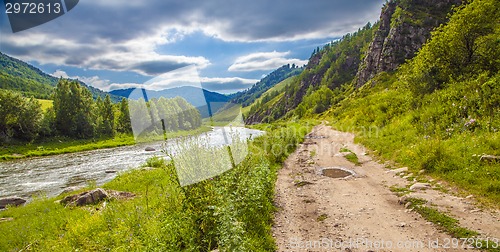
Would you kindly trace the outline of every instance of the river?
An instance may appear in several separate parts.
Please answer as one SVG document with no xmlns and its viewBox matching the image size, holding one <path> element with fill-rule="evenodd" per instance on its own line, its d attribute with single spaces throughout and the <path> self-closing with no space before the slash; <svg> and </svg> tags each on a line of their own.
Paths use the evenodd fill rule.
<svg viewBox="0 0 500 252">
<path fill-rule="evenodd" d="M 85 186 L 90 182 L 94 182 L 98 185 L 102 185 L 116 177 L 117 173 L 138 167 L 151 157 L 156 156 L 165 156 L 161 150 L 172 144 L 173 139 L 165 145 L 163 141 L 159 142 L 137 144 L 130 146 L 96 150 L 42 157 L 23 159 L 4 162 L 0 162 L 0 198 L 16 196 L 25 198 L 29 198 L 36 195 L 52 197 L 58 195 L 68 188 Z M 212 131 L 200 134 L 199 137 L 204 138 L 212 145 L 221 146 L 226 144 L 229 130 L 235 131 L 240 138 L 246 139 L 261 135 L 262 131 L 239 127 L 215 127 Z M 145 151 L 145 147 L 152 147 L 157 151 Z"/>
</svg>

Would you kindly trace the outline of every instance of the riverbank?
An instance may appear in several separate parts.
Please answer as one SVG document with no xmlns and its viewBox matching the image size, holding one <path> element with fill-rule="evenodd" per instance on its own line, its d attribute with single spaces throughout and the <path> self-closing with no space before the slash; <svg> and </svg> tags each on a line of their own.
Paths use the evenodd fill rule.
<svg viewBox="0 0 500 252">
<path fill-rule="evenodd" d="M 113 139 L 100 139 L 78 140 L 66 139 L 62 138 L 44 142 L 24 144 L 17 144 L 0 147 L 0 162 L 9 160 L 26 158 L 31 157 L 48 156 L 100 149 L 111 148 L 136 144 L 135 138 L 131 135 L 122 135 L 116 135 Z M 208 126 L 203 126 L 197 129 L 188 131 L 169 132 L 166 136 L 168 139 L 178 137 L 190 135 L 195 135 L 210 131 L 212 128 Z M 160 141 L 164 139 L 164 136 L 156 136 L 143 140 L 143 142 L 149 142 Z"/>
<path fill-rule="evenodd" d="M 115 179 L 106 183 L 103 188 L 134 193 L 137 197 L 127 200 L 113 200 L 103 203 L 86 207 L 65 207 L 54 201 L 62 199 L 65 195 L 50 199 L 39 198 L 24 207 L 10 208 L 0 213 L 0 219 L 4 218 L 0 225 L 0 251 L 23 250 L 23 249 L 60 251 L 77 250 L 88 251 L 117 250 L 124 249 L 138 251 L 156 250 L 179 251 L 210 251 L 216 249 L 223 251 L 271 251 L 275 249 L 274 239 L 271 234 L 271 228 L 274 210 L 273 195 L 276 172 L 289 154 L 293 152 L 311 128 L 300 123 L 289 123 L 278 125 L 262 125 L 255 127 L 268 133 L 249 142 L 248 147 L 249 154 L 234 168 L 214 178 L 184 187 L 179 186 L 174 165 L 158 159 L 151 159 L 143 167 L 156 167 L 135 169 L 118 175 Z M 207 170 L 217 164 L 209 160 L 203 164 Z"/>
</svg>

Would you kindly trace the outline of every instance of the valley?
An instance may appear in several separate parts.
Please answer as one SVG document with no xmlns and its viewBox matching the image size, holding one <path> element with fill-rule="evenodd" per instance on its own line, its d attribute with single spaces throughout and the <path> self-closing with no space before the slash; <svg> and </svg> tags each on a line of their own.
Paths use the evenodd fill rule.
<svg viewBox="0 0 500 252">
<path fill-rule="evenodd" d="M 171 79 L 159 78 L 167 88 L 148 89 L 146 84 L 122 83 L 123 88 L 105 92 L 76 79 L 54 77 L 29 64 L 4 53 L 0 54 L 0 160 L 0 197 L 27 197 L 31 202 L 6 206 L 0 213 L 0 250 L 81 251 L 363 251 L 500 251 L 500 2 L 496 0 L 390 0 L 377 6 L 378 20 L 360 25 L 334 39 L 307 42 L 315 48 L 305 64 L 293 54 L 306 40 L 294 36 L 286 50 L 278 51 L 269 45 L 286 39 L 287 35 L 242 42 L 246 37 L 240 34 L 224 41 L 215 35 L 185 33 L 171 40 L 164 37 L 155 46 L 164 46 L 195 38 L 197 47 L 206 42 L 215 53 L 210 57 L 158 57 L 126 67 L 110 63 L 114 72 L 126 71 L 130 79 L 160 76 L 168 68 Z M 72 198 L 96 191 L 124 192 L 134 197 L 100 199 L 83 206 L 66 204 L 66 197 Z M 160 64 L 164 59 L 193 60 L 195 76 L 180 76 L 187 64 Z M 230 53 L 239 42 L 251 53 L 243 56 Z M 211 65 L 211 61 L 220 58 L 234 63 L 227 66 Z M 241 133 L 226 134 L 225 128 L 239 128 Z M 221 78 L 207 73 L 215 70 L 224 72 Z M 207 136 L 219 130 L 224 132 L 213 139 Z M 180 146 L 178 152 L 168 148 L 169 144 Z M 254 48 L 274 49 L 263 53 Z M 77 185 L 73 192 L 62 189 Z M 107 87 L 120 85 L 107 81 Z M 199 86 L 179 85 L 194 82 Z M 316 5 L 304 3 L 303 8 Z"/>
</svg>

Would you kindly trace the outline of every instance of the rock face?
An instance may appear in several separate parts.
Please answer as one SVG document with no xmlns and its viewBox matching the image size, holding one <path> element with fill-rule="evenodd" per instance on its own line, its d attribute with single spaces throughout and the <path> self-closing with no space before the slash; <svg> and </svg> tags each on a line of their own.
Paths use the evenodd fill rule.
<svg viewBox="0 0 500 252">
<path fill-rule="evenodd" d="M 11 197 L 13 198 L 8 198 L 0 199 L 0 209 L 2 209 L 7 208 L 5 207 L 9 205 L 14 206 L 19 206 L 24 204 L 25 202 L 26 204 L 26 200 L 18 197 Z"/>
<path fill-rule="evenodd" d="M 415 0 L 399 1 L 391 0 L 383 8 L 380 18 L 380 25 L 360 67 L 357 74 L 356 82 L 356 86 L 360 87 L 364 85 L 377 74 L 384 71 L 393 71 L 407 59 L 413 58 L 418 50 L 420 49 L 430 36 L 431 31 L 443 23 L 447 20 L 447 14 L 451 11 L 452 7 L 462 4 L 462 0 Z"/>
</svg>

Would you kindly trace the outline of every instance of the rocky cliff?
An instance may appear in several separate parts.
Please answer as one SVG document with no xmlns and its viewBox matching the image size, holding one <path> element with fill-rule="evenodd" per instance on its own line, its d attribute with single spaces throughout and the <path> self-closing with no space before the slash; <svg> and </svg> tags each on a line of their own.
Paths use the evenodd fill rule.
<svg viewBox="0 0 500 252">
<path fill-rule="evenodd" d="M 416 53 L 429 38 L 432 30 L 445 22 L 453 7 L 462 4 L 462 0 L 391 0 L 383 7 L 380 18 L 380 25 L 365 55 L 363 62 L 360 66 L 356 78 L 356 86 L 359 87 L 363 85 L 377 74 L 384 71 L 393 71 L 406 60 L 414 57 Z"/>
</svg>

